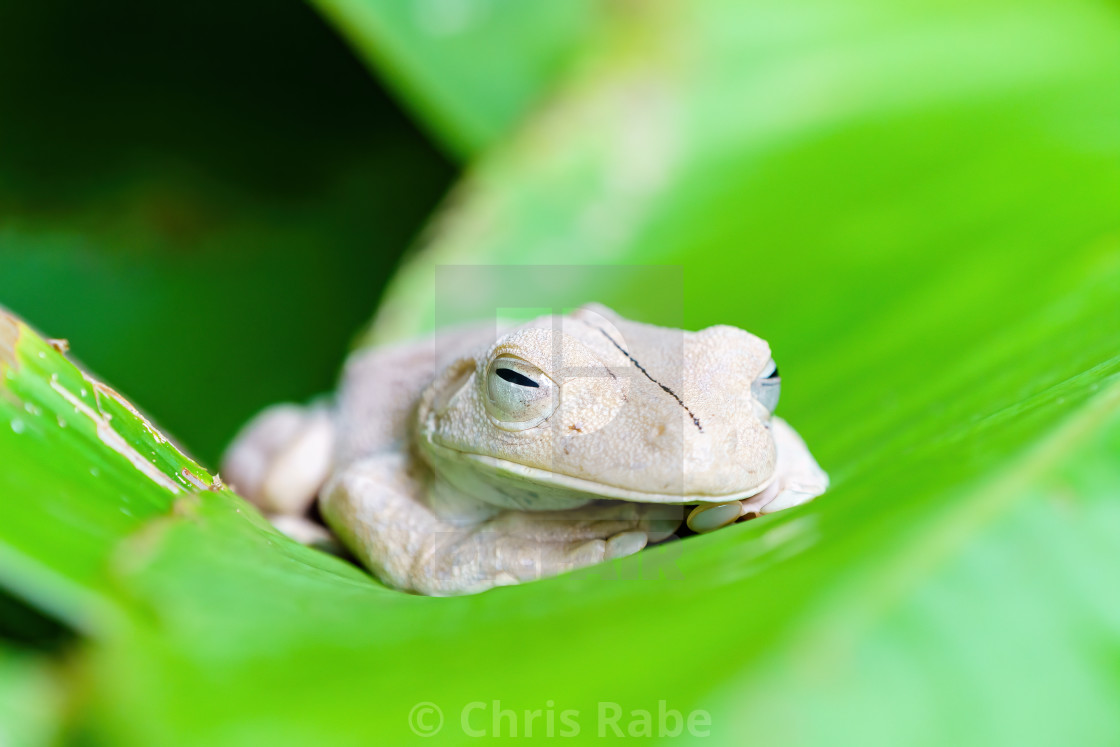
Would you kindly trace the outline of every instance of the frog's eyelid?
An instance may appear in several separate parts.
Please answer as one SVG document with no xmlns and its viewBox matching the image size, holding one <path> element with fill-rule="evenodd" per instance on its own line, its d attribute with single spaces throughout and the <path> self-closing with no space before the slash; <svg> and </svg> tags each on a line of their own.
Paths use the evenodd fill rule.
<svg viewBox="0 0 1120 747">
<path fill-rule="evenodd" d="M 539 388 L 539 384 L 528 377 L 520 373 L 508 368 L 496 368 L 495 373 L 502 379 L 513 384 L 526 387 Z"/>
<path fill-rule="evenodd" d="M 523 431 L 532 429 L 551 416 L 558 404 L 558 388 L 548 376 L 531 364 L 514 356 L 500 356 L 489 363 L 484 388 L 485 406 L 493 423 L 499 428 L 506 431 Z"/>
<path fill-rule="evenodd" d="M 772 413 L 776 408 L 780 395 L 780 377 L 778 367 L 772 358 L 764 368 L 762 373 L 751 385 L 751 393 L 759 403 Z"/>
</svg>

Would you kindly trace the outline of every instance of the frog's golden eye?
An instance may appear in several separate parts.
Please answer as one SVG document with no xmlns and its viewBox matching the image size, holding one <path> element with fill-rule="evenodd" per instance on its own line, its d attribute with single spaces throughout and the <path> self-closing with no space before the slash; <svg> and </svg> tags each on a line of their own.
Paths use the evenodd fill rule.
<svg viewBox="0 0 1120 747">
<path fill-rule="evenodd" d="M 487 410 L 498 426 L 503 429 L 512 431 L 523 430 L 536 426 L 548 418 L 556 408 L 559 392 L 553 381 L 538 368 L 524 360 L 508 354 L 497 356 L 489 365 L 485 377 L 486 396 L 485 401 Z"/>
<path fill-rule="evenodd" d="M 752 394 L 757 401 L 772 413 L 776 408 L 780 395 L 780 377 L 776 362 L 770 360 L 759 377 L 752 382 L 751 389 Z"/>
</svg>

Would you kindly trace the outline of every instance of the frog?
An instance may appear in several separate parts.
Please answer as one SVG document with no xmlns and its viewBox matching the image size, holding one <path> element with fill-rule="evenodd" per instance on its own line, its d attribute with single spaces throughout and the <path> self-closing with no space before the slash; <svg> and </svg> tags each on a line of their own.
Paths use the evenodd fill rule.
<svg viewBox="0 0 1120 747">
<path fill-rule="evenodd" d="M 630 320 L 601 304 L 586 304 L 563 314 L 549 314 L 524 322 L 463 324 L 418 340 L 356 350 L 345 362 L 336 393 L 305 405 L 281 404 L 264 409 L 240 431 L 223 457 L 221 474 L 286 533 L 308 543 L 336 541 L 384 584 L 411 593 L 433 596 L 468 594 L 535 580 L 632 554 L 688 534 L 705 534 L 739 522 L 803 504 L 826 491 L 829 479 L 796 431 L 775 413 L 782 381 L 766 340 L 729 324 L 688 331 Z"/>
</svg>

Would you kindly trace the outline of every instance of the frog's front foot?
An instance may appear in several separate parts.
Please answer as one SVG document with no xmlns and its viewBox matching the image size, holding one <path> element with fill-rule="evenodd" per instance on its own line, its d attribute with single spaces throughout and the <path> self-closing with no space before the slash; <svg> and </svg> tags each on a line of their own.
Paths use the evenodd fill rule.
<svg viewBox="0 0 1120 747">
<path fill-rule="evenodd" d="M 809 501 L 825 492 L 829 483 L 827 475 L 819 466 L 798 434 L 781 418 L 773 417 L 770 426 L 775 441 L 777 460 L 774 479 L 766 488 L 751 498 L 721 503 L 702 503 L 690 512 L 687 519 L 688 527 L 698 533 L 706 533 L 731 524 L 741 519 L 747 519 L 793 507 Z"/>
<path fill-rule="evenodd" d="M 433 544 L 423 561 L 420 576 L 429 582 L 442 584 L 449 580 L 457 587 L 436 593 L 462 593 L 538 579 L 636 553 L 651 543 L 668 538 L 680 525 L 684 513 L 681 507 L 610 501 L 602 501 L 576 509 L 547 512 L 506 511 L 474 527 L 451 533 Z"/>
<path fill-rule="evenodd" d="M 329 474 L 334 437 L 329 413 L 325 407 L 282 404 L 268 408 L 257 415 L 239 434 L 223 458 L 221 472 L 241 495 L 267 513 L 289 516 L 300 516 L 306 513 Z"/>
</svg>

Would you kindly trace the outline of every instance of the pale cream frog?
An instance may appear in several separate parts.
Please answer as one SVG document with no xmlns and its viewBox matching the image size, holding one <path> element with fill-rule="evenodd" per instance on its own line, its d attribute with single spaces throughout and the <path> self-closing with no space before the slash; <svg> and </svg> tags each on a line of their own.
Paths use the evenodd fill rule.
<svg viewBox="0 0 1120 747">
<path fill-rule="evenodd" d="M 600 305 L 588 305 L 566 316 L 545 316 L 499 334 L 495 324 L 450 331 L 421 342 L 356 352 L 347 363 L 334 403 L 305 407 L 282 405 L 265 410 L 244 429 L 227 453 L 222 472 L 242 494 L 266 511 L 280 527 L 296 531 L 317 496 L 322 518 L 347 548 L 387 585 L 429 595 L 468 593 L 545 576 L 632 553 L 674 534 L 690 506 L 687 525 L 698 533 L 802 503 L 824 492 L 829 481 L 795 431 L 773 413 L 781 384 L 767 342 L 738 328 L 718 325 L 693 333 L 629 321 Z"/>
</svg>

